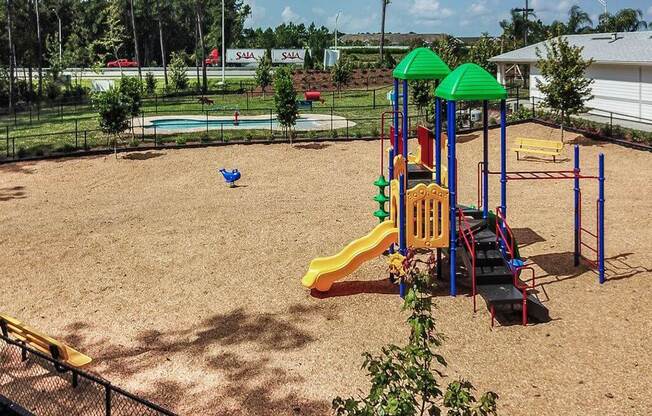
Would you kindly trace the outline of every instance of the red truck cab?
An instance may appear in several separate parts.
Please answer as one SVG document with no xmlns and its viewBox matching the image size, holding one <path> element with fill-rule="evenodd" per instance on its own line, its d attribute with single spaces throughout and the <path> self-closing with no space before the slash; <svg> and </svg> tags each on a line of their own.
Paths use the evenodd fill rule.
<svg viewBox="0 0 652 416">
<path fill-rule="evenodd" d="M 110 61 L 107 63 L 107 67 L 110 68 L 123 68 L 138 67 L 138 63 L 139 62 L 126 59 L 117 59 L 119 60 Z"/>
<path fill-rule="evenodd" d="M 205 60 L 205 65 L 210 66 L 214 66 L 218 65 L 220 56 L 218 50 L 214 48 Z"/>
</svg>

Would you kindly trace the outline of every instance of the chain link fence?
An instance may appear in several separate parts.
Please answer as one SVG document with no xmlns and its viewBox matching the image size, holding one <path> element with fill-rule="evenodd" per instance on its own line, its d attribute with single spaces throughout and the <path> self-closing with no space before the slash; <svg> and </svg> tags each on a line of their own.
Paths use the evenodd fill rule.
<svg viewBox="0 0 652 416">
<path fill-rule="evenodd" d="M 73 415 L 86 416 L 173 416 L 174 413 L 116 387 L 107 381 L 91 374 L 65 365 L 4 335 L 0 335 L 0 409 L 11 414 L 23 415 L 22 410 L 38 416 L 69 416 Z M 11 402 L 18 410 L 12 410 Z"/>
</svg>

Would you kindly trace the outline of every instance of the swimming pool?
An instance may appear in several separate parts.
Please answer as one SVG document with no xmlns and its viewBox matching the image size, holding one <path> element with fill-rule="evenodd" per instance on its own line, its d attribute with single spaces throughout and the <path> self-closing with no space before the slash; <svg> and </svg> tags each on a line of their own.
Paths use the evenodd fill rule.
<svg viewBox="0 0 652 416">
<path fill-rule="evenodd" d="M 241 118 L 236 126 L 233 119 L 204 119 L 186 118 L 156 119 L 151 121 L 149 125 L 145 125 L 145 128 L 155 128 L 160 131 L 162 130 L 175 132 L 190 131 L 194 131 L 197 129 L 245 129 L 271 129 L 275 130 L 282 129 L 276 118 L 270 119 L 268 115 L 265 119 Z M 303 130 L 316 130 L 322 128 L 321 120 L 302 118 L 297 119 L 295 128 Z"/>
</svg>

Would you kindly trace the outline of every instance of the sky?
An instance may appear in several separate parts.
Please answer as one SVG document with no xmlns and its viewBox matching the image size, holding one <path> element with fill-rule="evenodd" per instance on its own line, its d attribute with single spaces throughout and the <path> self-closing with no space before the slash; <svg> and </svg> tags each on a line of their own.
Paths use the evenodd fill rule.
<svg viewBox="0 0 652 416">
<path fill-rule="evenodd" d="M 508 17 L 510 8 L 525 6 L 525 0 L 393 0 L 388 7 L 387 22 L 387 32 L 447 33 L 459 36 L 475 36 L 485 32 L 496 35 L 500 33 L 498 22 Z M 380 0 L 243 0 L 252 6 L 252 14 L 247 23 L 247 27 L 274 27 L 284 22 L 305 23 L 314 22 L 334 29 L 337 12 L 342 11 L 339 21 L 340 31 L 348 33 L 367 32 L 380 32 Z M 590 14 L 595 22 L 604 9 L 598 0 L 530 0 L 530 7 L 534 8 L 537 17 L 548 23 L 555 19 L 565 20 L 568 11 L 573 5 L 577 4 Z M 609 11 L 614 11 L 628 7 L 644 10 L 646 20 L 652 21 L 652 0 L 608 0 Z"/>
</svg>

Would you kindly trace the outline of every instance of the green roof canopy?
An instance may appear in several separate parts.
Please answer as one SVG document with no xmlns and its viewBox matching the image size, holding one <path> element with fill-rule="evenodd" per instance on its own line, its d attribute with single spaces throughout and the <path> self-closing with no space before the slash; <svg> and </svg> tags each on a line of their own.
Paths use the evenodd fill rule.
<svg viewBox="0 0 652 416">
<path fill-rule="evenodd" d="M 508 95 L 504 87 L 500 85 L 497 81 L 491 74 L 481 67 L 472 63 L 468 63 L 462 65 L 457 68 L 448 76 L 443 80 L 435 92 L 436 96 L 447 100 L 456 101 L 468 101 L 491 100 L 506 99 Z"/>
<path fill-rule="evenodd" d="M 442 79 L 452 72 L 450 69 L 438 55 L 429 48 L 422 47 L 415 49 L 406 56 L 397 66 L 393 72 L 393 77 L 398 79 L 407 80 L 433 80 Z"/>
</svg>

